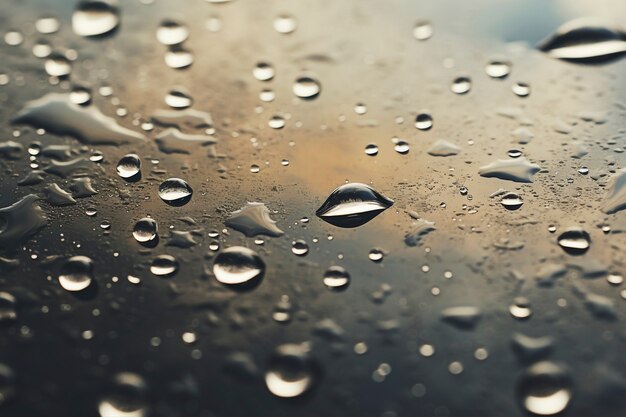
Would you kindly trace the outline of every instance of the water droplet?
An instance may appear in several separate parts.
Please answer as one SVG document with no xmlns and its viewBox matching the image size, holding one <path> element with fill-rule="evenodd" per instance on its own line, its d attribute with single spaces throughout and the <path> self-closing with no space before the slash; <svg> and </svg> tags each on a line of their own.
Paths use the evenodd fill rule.
<svg viewBox="0 0 626 417">
<path fill-rule="evenodd" d="M 259 284 L 265 272 L 265 264 L 258 254 L 254 251 L 248 248 L 238 246 L 234 246 L 226 249 L 217 255 L 213 267 L 213 272 L 217 280 L 222 284 L 251 287 Z"/>
<path fill-rule="evenodd" d="M 259 165 L 256 164 L 252 164 L 250 168 L 250 172 L 253 173 L 258 173 L 260 172 L 260 168 Z"/>
<path fill-rule="evenodd" d="M 275 98 L 275 94 L 273 90 L 267 89 L 265 89 L 260 92 L 259 97 L 261 101 L 268 102 L 272 102 Z"/>
<path fill-rule="evenodd" d="M 193 190 L 186 181 L 178 178 L 169 178 L 160 184 L 158 192 L 161 199 L 168 204 L 174 206 L 182 206 L 189 202 L 193 194 Z"/>
<path fill-rule="evenodd" d="M 413 29 L 413 36 L 418 40 L 422 41 L 431 38 L 434 32 L 433 26 L 430 21 L 422 20 L 416 23 Z"/>
<path fill-rule="evenodd" d="M 155 275 L 163 277 L 175 275 L 178 272 L 179 264 L 175 257 L 171 255 L 167 254 L 161 254 L 154 258 L 151 264 L 150 268 L 150 272 Z"/>
<path fill-rule="evenodd" d="M 52 52 L 52 47 L 47 41 L 43 41 L 41 40 L 36 42 L 33 46 L 32 51 L 33 55 L 38 58 L 47 58 Z"/>
<path fill-rule="evenodd" d="M 17 46 L 21 45 L 24 39 L 24 37 L 22 33 L 18 31 L 14 30 L 10 30 L 5 33 L 4 40 L 7 45 L 12 46 Z"/>
<path fill-rule="evenodd" d="M 355 106 L 354 110 L 356 114 L 362 115 L 367 113 L 367 108 L 365 104 L 361 103 L 357 103 Z"/>
<path fill-rule="evenodd" d="M 512 158 L 518 158 L 522 156 L 523 154 L 521 150 L 517 149 L 510 149 L 507 153 L 508 156 Z"/>
<path fill-rule="evenodd" d="M 72 15 L 72 26 L 75 33 L 80 36 L 89 37 L 108 35 L 113 33 L 117 28 L 120 22 L 119 9 L 114 1 L 110 0 L 83 0 L 78 3 Z"/>
<path fill-rule="evenodd" d="M 511 70 L 511 62 L 507 60 L 491 60 L 485 68 L 487 75 L 493 78 L 506 78 L 509 74 Z"/>
<path fill-rule="evenodd" d="M 572 396 L 572 382 L 569 372 L 562 366 L 552 362 L 544 361 L 532 365 L 520 378 L 517 385 L 518 396 L 522 406 L 527 411 L 539 415 L 553 415 L 561 412 L 566 408 L 570 401 Z"/>
<path fill-rule="evenodd" d="M 189 31 L 187 27 L 175 21 L 171 20 L 165 20 L 161 22 L 161 23 L 156 32 L 156 37 L 158 41 L 162 44 L 167 46 L 178 45 L 182 43 L 189 38 Z"/>
<path fill-rule="evenodd" d="M 194 60 L 193 54 L 189 51 L 181 47 L 172 47 L 165 55 L 165 62 L 167 66 L 173 69 L 184 69 L 189 67 L 193 64 Z"/>
<path fill-rule="evenodd" d="M 337 291 L 341 291 L 345 290 L 348 286 L 350 282 L 350 276 L 348 272 L 343 267 L 335 265 L 336 266 L 332 266 L 325 271 L 323 278 L 323 282 L 326 287 L 332 290 Z"/>
<path fill-rule="evenodd" d="M 112 382 L 107 389 L 105 394 L 100 401 L 98 405 L 98 410 L 101 417 L 144 417 L 147 412 L 147 403 L 146 396 L 147 386 L 142 377 L 136 374 L 127 372 L 123 372 L 115 375 Z"/>
<path fill-rule="evenodd" d="M 144 243 L 152 241 L 157 237 L 158 228 L 158 224 L 154 219 L 150 218 L 142 218 L 135 223 L 133 231 L 133 236 L 137 242 Z"/>
<path fill-rule="evenodd" d="M 510 305 L 509 310 L 510 314 L 514 317 L 520 319 L 525 319 L 531 316 L 532 312 L 530 306 L 530 302 L 527 298 L 523 297 L 518 297 L 514 299 L 514 303 Z"/>
<path fill-rule="evenodd" d="M 591 18 L 579 18 L 563 24 L 554 34 L 543 41 L 538 45 L 538 49 L 554 58 L 583 63 L 605 63 L 622 56 L 626 51 L 626 35 L 623 30 L 612 27 L 597 19 Z"/>
<path fill-rule="evenodd" d="M 300 239 L 292 242 L 292 253 L 293 253 L 298 256 L 305 256 L 307 255 L 309 251 L 309 247 L 306 241 Z"/>
<path fill-rule="evenodd" d="M 396 140 L 394 146 L 394 150 L 398 153 L 403 155 L 407 154 L 410 150 L 410 147 L 407 141 L 401 140 L 397 139 L 399 140 Z"/>
<path fill-rule="evenodd" d="M 453 80 L 453 82 L 450 87 L 452 92 L 456 94 L 464 94 L 468 93 L 471 89 L 471 79 L 468 77 L 463 76 L 461 77 L 457 77 L 457 78 Z"/>
<path fill-rule="evenodd" d="M 60 27 L 60 23 L 55 17 L 49 16 L 45 16 L 38 19 L 35 24 L 35 27 L 38 32 L 42 34 L 50 34 L 54 33 L 58 31 Z"/>
<path fill-rule="evenodd" d="M 329 223 L 339 227 L 350 228 L 360 226 L 368 222 L 388 208 L 393 205 L 393 200 L 387 198 L 382 195 L 367 185 L 359 183 L 350 183 L 341 186 L 333 191 L 322 205 L 316 212 L 316 215 Z"/>
<path fill-rule="evenodd" d="M 4 324 L 15 321 L 17 318 L 16 304 L 16 300 L 14 296 L 7 292 L 0 292 L 0 324 Z M 1 387 L 0 389 L 0 405 L 2 402 Z"/>
<path fill-rule="evenodd" d="M 624 279 L 622 275 L 618 274 L 610 274 L 608 275 L 607 276 L 607 281 L 612 285 L 620 285 L 623 283 Z"/>
<path fill-rule="evenodd" d="M 282 129 L 285 125 L 285 119 L 281 116 L 279 115 L 275 115 L 270 119 L 268 123 L 269 127 L 270 127 L 274 129 Z"/>
<path fill-rule="evenodd" d="M 530 87 L 527 83 L 518 82 L 514 84 L 513 83 L 512 90 L 517 96 L 522 97 L 527 97 L 530 93 Z"/>
<path fill-rule="evenodd" d="M 68 76 L 71 72 L 72 68 L 70 61 L 64 56 L 58 53 L 52 53 L 48 58 L 45 63 L 45 70 L 48 75 L 58 77 L 64 77 Z"/>
<path fill-rule="evenodd" d="M 191 96 L 181 89 L 174 89 L 169 92 L 165 98 L 165 103 L 172 108 L 177 109 L 185 109 L 189 107 L 194 103 Z"/>
<path fill-rule="evenodd" d="M 572 227 L 560 234 L 557 239 L 558 244 L 562 247 L 565 252 L 572 255 L 579 255 L 585 253 L 589 249 L 591 241 L 589 233 L 578 227 Z"/>
<path fill-rule="evenodd" d="M 141 176 L 140 175 L 141 161 L 138 155 L 134 154 L 127 154 L 120 159 L 117 165 L 116 170 L 120 177 L 126 180 L 134 180 Z"/>
<path fill-rule="evenodd" d="M 432 116 L 428 113 L 421 113 L 416 116 L 415 123 L 415 127 L 420 130 L 429 130 L 433 125 L 433 121 Z"/>
<path fill-rule="evenodd" d="M 92 98 L 90 89 L 80 86 L 75 86 L 69 94 L 69 98 L 72 103 L 79 105 L 87 105 L 91 103 Z"/>
<path fill-rule="evenodd" d="M 578 172 L 583 175 L 587 175 L 589 172 L 589 168 L 585 166 L 583 166 L 578 169 Z"/>
<path fill-rule="evenodd" d="M 275 72 L 273 67 L 271 64 L 263 62 L 258 62 L 253 71 L 253 75 L 257 80 L 262 81 L 268 81 L 274 78 Z"/>
<path fill-rule="evenodd" d="M 89 287 L 93 279 L 93 263 L 91 259 L 85 256 L 75 256 L 68 259 L 61 268 L 61 273 L 58 278 L 59 283 L 65 290 L 73 292 L 81 291 Z"/>
<path fill-rule="evenodd" d="M 502 196 L 501 201 L 502 206 L 511 211 L 519 209 L 523 205 L 523 201 L 521 197 L 517 193 L 511 192 L 507 192 Z"/>
<path fill-rule="evenodd" d="M 286 15 L 280 15 L 274 20 L 273 25 L 274 29 L 279 33 L 283 34 L 287 34 L 291 33 L 295 31 L 297 27 L 297 21 L 292 16 Z"/>
<path fill-rule="evenodd" d="M 321 89 L 320 83 L 316 79 L 309 77 L 305 76 L 297 79 L 293 86 L 293 91 L 296 96 L 300 98 L 310 100 L 314 99 L 319 96 Z"/>
<path fill-rule="evenodd" d="M 365 151 L 366 155 L 372 156 L 376 156 L 377 155 L 379 150 L 377 145 L 375 144 L 369 144 L 365 147 Z"/>
<path fill-rule="evenodd" d="M 369 251 L 368 258 L 372 261 L 377 263 L 382 261 L 384 257 L 384 251 L 378 248 L 374 248 Z"/>
<path fill-rule="evenodd" d="M 310 355 L 308 344 L 285 344 L 278 347 L 271 357 L 265 377 L 265 382 L 268 389 L 271 393 L 278 397 L 287 398 L 292 398 L 302 395 L 312 387 L 315 381 L 316 375 L 316 370 L 315 363 Z"/>
</svg>

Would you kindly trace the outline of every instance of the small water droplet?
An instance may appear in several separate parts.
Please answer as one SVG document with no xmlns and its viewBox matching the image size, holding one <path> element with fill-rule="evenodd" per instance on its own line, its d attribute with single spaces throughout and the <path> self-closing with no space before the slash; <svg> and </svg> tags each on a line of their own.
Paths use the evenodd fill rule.
<svg viewBox="0 0 626 417">
<path fill-rule="evenodd" d="M 285 119 L 281 116 L 279 115 L 275 115 L 270 119 L 268 123 L 269 127 L 270 127 L 274 129 L 282 129 L 285 125 Z"/>
<path fill-rule="evenodd" d="M 172 20 L 163 20 L 159 26 L 156 32 L 156 37 L 158 41 L 162 44 L 167 46 L 178 45 L 182 43 L 189 38 L 189 31 L 186 26 Z"/>
<path fill-rule="evenodd" d="M 453 82 L 450 87 L 452 92 L 456 94 L 464 94 L 468 93 L 471 89 L 471 79 L 468 77 L 463 76 L 461 77 L 457 77 L 457 78 L 453 80 Z"/>
<path fill-rule="evenodd" d="M 182 89 L 173 89 L 166 95 L 165 99 L 165 103 L 169 106 L 174 109 L 185 109 L 191 106 L 193 103 L 192 97 L 186 92 Z"/>
<path fill-rule="evenodd" d="M 357 103 L 354 108 L 355 113 L 361 115 L 366 114 L 367 112 L 367 108 L 365 104 L 361 103 Z"/>
<path fill-rule="evenodd" d="M 154 275 L 163 277 L 172 276 L 176 274 L 180 265 L 174 256 L 167 254 L 161 254 L 154 258 L 151 264 L 150 268 L 150 272 Z"/>
<path fill-rule="evenodd" d="M 377 263 L 382 261 L 384 257 L 384 251 L 378 248 L 374 248 L 369 251 L 368 258 L 372 261 Z"/>
<path fill-rule="evenodd" d="M 85 290 L 92 283 L 93 277 L 93 263 L 91 259 L 85 256 L 75 256 L 68 259 L 61 268 L 61 273 L 58 278 L 59 283 L 65 290 L 73 292 Z"/>
<path fill-rule="evenodd" d="M 433 125 L 433 120 L 432 116 L 428 113 L 421 113 L 416 116 L 415 123 L 415 127 L 420 130 L 429 130 Z"/>
<path fill-rule="evenodd" d="M 108 35 L 113 33 L 117 28 L 120 22 L 119 9 L 114 1 L 108 0 L 83 0 L 78 3 L 72 15 L 72 26 L 75 33 L 80 36 L 87 37 L 92 37 Z"/>
<path fill-rule="evenodd" d="M 238 246 L 234 246 L 226 249 L 217 255 L 213 267 L 213 272 L 217 280 L 223 284 L 230 285 L 251 287 L 259 284 L 265 272 L 265 264 L 258 254 L 254 251 L 248 248 Z"/>
<path fill-rule="evenodd" d="M 517 96 L 522 97 L 527 97 L 530 93 L 530 87 L 527 83 L 518 82 L 514 84 L 513 83 L 512 90 Z"/>
<path fill-rule="evenodd" d="M 337 291 L 341 291 L 345 290 L 348 286 L 350 282 L 350 276 L 348 272 L 343 267 L 335 265 L 336 266 L 332 266 L 325 271 L 323 278 L 323 282 L 326 287 L 332 290 Z"/>
<path fill-rule="evenodd" d="M 187 182 L 179 178 L 169 178 L 160 184 L 158 192 L 161 199 L 168 204 L 174 206 L 182 206 L 189 202 L 194 192 Z"/>
<path fill-rule="evenodd" d="M 376 156 L 378 153 L 379 149 L 377 145 L 375 144 L 369 144 L 365 147 L 365 151 L 366 155 L 372 156 Z"/>
<path fill-rule="evenodd" d="M 59 20 L 52 16 L 45 16 L 38 19 L 35 24 L 35 27 L 38 32 L 42 34 L 51 34 L 56 32 L 59 30 L 60 26 Z"/>
<path fill-rule="evenodd" d="M 382 195 L 367 185 L 358 183 L 349 183 L 336 188 L 316 212 L 316 215 L 329 223 L 339 227 L 350 228 L 360 226 L 368 222 L 388 208 L 393 205 L 393 200 L 387 198 Z"/>
<path fill-rule="evenodd" d="M 514 303 L 510 305 L 509 310 L 510 314 L 514 317 L 518 319 L 526 319 L 530 317 L 532 313 L 530 306 L 530 302 L 527 298 L 523 297 L 518 297 L 514 299 Z"/>
<path fill-rule="evenodd" d="M 193 64 L 194 60 L 193 54 L 189 51 L 181 47 L 172 47 L 166 53 L 164 58 L 167 66 L 173 69 L 184 69 L 189 67 Z"/>
<path fill-rule="evenodd" d="M 278 397 L 285 398 L 291 398 L 299 396 L 311 389 L 315 381 L 316 375 L 315 363 L 311 357 L 308 345 L 304 344 L 299 345 L 295 344 L 284 344 L 277 348 L 271 358 L 265 376 L 265 382 L 268 389 L 271 393 Z"/>
<path fill-rule="evenodd" d="M 143 378 L 137 374 L 126 372 L 122 372 L 115 375 L 112 381 L 107 388 L 105 394 L 100 401 L 98 405 L 98 410 L 100 417 L 144 417 L 147 412 L 147 402 L 146 397 L 147 386 Z"/>
<path fill-rule="evenodd" d="M 70 61 L 66 57 L 61 54 L 57 53 L 52 53 L 48 58 L 45 63 L 45 70 L 48 75 L 56 77 L 65 77 L 69 75 L 72 71 L 72 67 Z"/>
<path fill-rule="evenodd" d="M 274 19 L 273 26 L 275 30 L 279 33 L 283 34 L 287 34 L 291 33 L 295 31 L 297 27 L 297 22 L 295 18 L 289 15 L 280 15 Z"/>
<path fill-rule="evenodd" d="M 397 139 L 399 140 L 396 140 L 394 146 L 394 150 L 398 153 L 403 155 L 407 154 L 410 150 L 410 147 L 407 141 L 401 140 Z"/>
<path fill-rule="evenodd" d="M 568 229 L 559 235 L 557 240 L 559 245 L 561 246 L 566 253 L 573 255 L 579 255 L 585 253 L 589 249 L 591 241 L 589 233 L 578 227 L 573 227 Z"/>
<path fill-rule="evenodd" d="M 512 158 L 518 158 L 522 156 L 523 154 L 521 150 L 517 149 L 510 149 L 507 153 L 508 156 Z"/>
<path fill-rule="evenodd" d="M 534 364 L 518 379 L 517 390 L 519 399 L 524 410 L 539 415 L 554 415 L 563 411 L 568 405 L 572 396 L 572 382 L 569 372 L 562 366 L 552 362 L 545 361 Z"/>
<path fill-rule="evenodd" d="M 75 86 L 70 93 L 69 97 L 71 102 L 75 104 L 84 106 L 90 104 L 92 99 L 91 90 L 85 87 L 79 86 Z"/>
<path fill-rule="evenodd" d="M 305 256 L 307 255 L 309 251 L 309 247 L 305 240 L 301 240 L 303 239 L 299 239 L 292 242 L 292 253 L 298 256 Z"/>
<path fill-rule="evenodd" d="M 116 170 L 120 177 L 126 180 L 134 180 L 140 177 L 141 160 L 138 155 L 134 154 L 127 154 L 120 159 L 117 165 Z"/>
<path fill-rule="evenodd" d="M 319 96 L 321 89 L 320 83 L 316 79 L 309 77 L 305 76 L 297 79 L 293 86 L 293 91 L 296 96 L 300 98 L 310 100 L 314 99 Z"/>
<path fill-rule="evenodd" d="M 4 324 L 12 322 L 17 319 L 16 300 L 14 296 L 7 292 L 0 292 L 0 324 Z M 0 405 L 2 403 L 1 387 L 0 389 Z"/>
<path fill-rule="evenodd" d="M 413 34 L 414 38 L 421 41 L 426 40 L 432 37 L 434 30 L 432 25 L 430 21 L 425 20 L 421 20 L 416 23 L 413 29 Z"/>
<path fill-rule="evenodd" d="M 158 224 L 154 219 L 150 218 L 142 218 L 135 223 L 133 230 L 133 236 L 137 242 L 144 243 L 152 241 L 157 237 L 158 228 Z"/>
<path fill-rule="evenodd" d="M 509 74 L 511 70 L 511 62 L 507 60 L 491 60 L 485 68 L 487 75 L 493 78 L 500 78 L 498 79 L 506 78 Z"/>
<path fill-rule="evenodd" d="M 271 64 L 263 62 L 258 62 L 253 71 L 253 75 L 257 80 L 262 81 L 268 81 L 274 78 L 275 72 L 273 67 Z"/>
</svg>

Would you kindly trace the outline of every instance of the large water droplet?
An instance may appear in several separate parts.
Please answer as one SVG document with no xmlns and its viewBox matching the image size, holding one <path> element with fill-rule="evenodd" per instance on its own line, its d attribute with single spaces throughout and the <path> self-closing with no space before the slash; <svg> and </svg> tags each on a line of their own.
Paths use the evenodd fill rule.
<svg viewBox="0 0 626 417">
<path fill-rule="evenodd" d="M 612 26 L 593 18 L 582 18 L 573 20 L 564 24 L 552 35 L 539 44 L 538 48 L 552 57 L 575 62 L 587 63 L 605 63 L 622 56 L 626 51 L 626 34 L 623 30 Z"/>
<path fill-rule="evenodd" d="M 60 284 L 65 290 L 73 292 L 81 291 L 89 287 L 93 279 L 93 263 L 91 259 L 85 256 L 75 256 L 68 259 L 62 267 L 61 272 L 58 278 Z"/>
<path fill-rule="evenodd" d="M 544 361 L 532 365 L 521 377 L 518 382 L 517 388 L 518 396 L 522 406 L 527 411 L 539 415 L 553 415 L 559 413 L 565 409 L 571 400 L 572 394 L 572 382 L 569 372 L 562 366 L 552 362 Z"/>
<path fill-rule="evenodd" d="M 296 80 L 293 86 L 293 91 L 296 96 L 300 98 L 305 99 L 311 100 L 315 98 L 320 94 L 321 88 L 319 82 L 315 79 L 310 77 L 301 77 Z"/>
<path fill-rule="evenodd" d="M 213 267 L 213 272 L 217 280 L 224 284 L 251 287 L 259 284 L 265 272 L 265 264 L 258 254 L 254 251 L 248 248 L 238 246 L 234 246 L 226 249 L 219 254 L 216 258 Z"/>
<path fill-rule="evenodd" d="M 562 247 L 565 252 L 572 255 L 579 255 L 585 253 L 589 249 L 591 242 L 590 234 L 583 229 L 578 227 L 572 227 L 560 234 L 557 239 L 558 244 Z"/>
<path fill-rule="evenodd" d="M 308 344 L 285 344 L 278 347 L 272 356 L 269 363 L 268 369 L 265 375 L 266 386 L 272 394 L 284 398 L 291 398 L 299 396 L 303 394 L 313 386 L 315 380 L 316 374 L 315 364 L 310 355 Z"/>
<path fill-rule="evenodd" d="M 517 210 L 523 205 L 523 201 L 521 197 L 517 193 L 511 192 L 506 192 L 501 198 L 501 202 L 502 206 L 509 210 Z"/>
<path fill-rule="evenodd" d="M 433 120 L 432 116 L 428 113 L 424 112 L 426 113 L 421 113 L 416 116 L 415 123 L 415 127 L 420 130 L 429 130 L 433 125 Z"/>
<path fill-rule="evenodd" d="M 326 287 L 332 290 L 336 291 L 340 291 L 345 290 L 348 286 L 350 282 L 350 274 L 343 267 L 336 265 L 332 266 L 325 271 L 323 278 L 323 282 Z"/>
<path fill-rule="evenodd" d="M 142 377 L 136 374 L 127 372 L 123 372 L 115 375 L 105 394 L 100 401 L 98 405 L 98 410 L 101 417 L 145 417 L 147 410 L 147 403 L 146 396 L 147 386 Z"/>
<path fill-rule="evenodd" d="M 387 198 L 382 195 L 367 185 L 359 183 L 350 183 L 341 186 L 333 191 L 322 205 L 316 212 L 317 216 L 329 223 L 339 227 L 350 228 L 360 226 L 368 222 L 385 210 L 393 205 L 393 200 Z"/>
<path fill-rule="evenodd" d="M 274 76 L 274 69 L 272 65 L 268 63 L 263 62 L 259 62 L 253 70 L 253 75 L 257 80 L 262 81 L 267 81 L 271 80 Z"/>
<path fill-rule="evenodd" d="M 120 159 L 117 165 L 116 170 L 120 177 L 126 180 L 134 180 L 140 176 L 141 160 L 138 155 L 134 154 L 127 154 Z"/>
<path fill-rule="evenodd" d="M 178 178 L 169 178 L 160 184 L 158 192 L 161 199 L 168 204 L 174 206 L 182 206 L 189 202 L 193 194 L 193 190 L 186 181 Z"/>
<path fill-rule="evenodd" d="M 189 36 L 189 32 L 187 27 L 175 21 L 171 20 L 164 20 L 159 26 L 156 32 L 157 39 L 161 44 L 169 46 L 176 45 L 183 43 Z"/>
<path fill-rule="evenodd" d="M 84 0 L 79 2 L 72 16 L 72 26 L 75 33 L 80 36 L 90 37 L 107 35 L 113 33 L 120 23 L 119 10 L 116 0 Z"/>
<path fill-rule="evenodd" d="M 133 230 L 133 236 L 137 242 L 146 243 L 154 240 L 157 236 L 158 228 L 158 224 L 154 219 L 150 218 L 142 218 L 135 223 Z"/>
</svg>

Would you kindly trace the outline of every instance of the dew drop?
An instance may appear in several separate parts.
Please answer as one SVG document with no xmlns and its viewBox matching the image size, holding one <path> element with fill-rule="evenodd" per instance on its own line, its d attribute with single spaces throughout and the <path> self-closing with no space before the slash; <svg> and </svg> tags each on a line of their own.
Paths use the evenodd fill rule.
<svg viewBox="0 0 626 417">
<path fill-rule="evenodd" d="M 355 113 L 359 115 L 362 115 L 367 113 L 367 108 L 365 104 L 361 103 L 357 103 L 354 108 Z"/>
<path fill-rule="evenodd" d="M 415 123 L 415 127 L 420 130 L 428 130 L 432 128 L 433 124 L 433 120 L 432 116 L 428 113 L 421 113 L 416 116 Z"/>
<path fill-rule="evenodd" d="M 189 202 L 193 194 L 193 190 L 186 181 L 178 178 L 169 178 L 160 184 L 158 192 L 160 198 L 169 205 L 176 206 L 182 206 Z"/>
<path fill-rule="evenodd" d="M 517 96 L 521 97 L 525 97 L 529 96 L 530 92 L 530 87 L 527 83 L 518 82 L 514 84 L 513 83 L 512 90 Z"/>
<path fill-rule="evenodd" d="M 165 103 L 169 106 L 174 109 L 181 109 L 179 110 L 185 109 L 189 107 L 194 103 L 191 96 L 181 89 L 174 89 L 167 94 L 165 98 Z"/>
<path fill-rule="evenodd" d="M 92 37 L 108 35 L 113 33 L 117 28 L 120 22 L 119 9 L 114 1 L 110 0 L 83 0 L 78 3 L 72 15 L 72 26 L 75 33 L 80 36 L 87 37 Z"/>
<path fill-rule="evenodd" d="M 303 239 L 299 239 L 292 242 L 292 247 L 291 249 L 292 253 L 298 256 L 305 256 L 307 255 L 309 251 L 309 247 L 305 240 L 301 240 Z"/>
<path fill-rule="evenodd" d="M 184 69 L 189 67 L 193 64 L 194 60 L 193 54 L 189 51 L 181 47 L 172 47 L 165 55 L 165 62 L 167 66 L 173 69 Z"/>
<path fill-rule="evenodd" d="M 384 251 L 378 248 L 374 248 L 369 251 L 368 258 L 372 261 L 378 263 L 382 261 L 384 257 Z"/>
<path fill-rule="evenodd" d="M 464 94 L 468 93 L 471 89 L 471 79 L 468 77 L 463 77 L 465 76 L 461 77 L 458 77 L 455 79 L 453 81 L 450 88 L 453 93 L 458 94 Z"/>
<path fill-rule="evenodd" d="M 532 312 L 530 307 L 530 303 L 528 299 L 524 297 L 518 297 L 514 299 L 514 303 L 510 305 L 509 310 L 510 314 L 514 317 L 518 319 L 526 319 L 531 316 Z"/>
<path fill-rule="evenodd" d="M 35 27 L 38 32 L 42 34 L 50 34 L 54 33 L 58 31 L 60 27 L 59 21 L 55 17 L 49 16 L 45 16 L 38 19 L 35 24 Z"/>
<path fill-rule="evenodd" d="M 285 119 L 281 116 L 279 115 L 275 115 L 270 119 L 268 123 L 269 127 L 270 127 L 274 129 L 282 129 L 285 125 Z"/>
<path fill-rule="evenodd" d="M 16 301 L 15 297 L 11 294 L 7 292 L 0 292 L 0 324 L 4 324 L 12 322 L 17 319 Z M 0 404 L 2 403 L 1 394 L 0 392 Z"/>
<path fill-rule="evenodd" d="M 253 75 L 257 80 L 262 81 L 268 81 L 274 78 L 275 72 L 273 67 L 271 64 L 263 62 L 259 62 L 253 70 Z"/>
<path fill-rule="evenodd" d="M 93 276 L 93 263 L 91 259 L 85 256 L 75 256 L 68 259 L 61 268 L 61 273 L 58 278 L 60 284 L 66 291 L 75 292 L 84 290 L 92 284 Z"/>
<path fill-rule="evenodd" d="M 69 97 L 71 102 L 75 104 L 85 106 L 90 104 L 92 99 L 91 90 L 85 87 L 79 86 L 75 86 L 70 93 Z"/>
<path fill-rule="evenodd" d="M 146 243 L 154 240 L 157 236 L 158 228 L 158 224 L 154 219 L 150 218 L 142 218 L 135 223 L 133 230 L 133 236 L 137 242 Z"/>
<path fill-rule="evenodd" d="M 178 45 L 182 43 L 189 38 L 189 31 L 187 27 L 175 21 L 171 20 L 163 20 L 159 26 L 156 32 L 156 37 L 158 41 L 162 44 L 167 46 Z"/>
<path fill-rule="evenodd" d="M 303 99 L 310 100 L 314 99 L 319 96 L 321 89 L 320 83 L 316 79 L 309 77 L 304 76 L 297 79 L 293 86 L 293 91 L 296 96 Z"/>
<path fill-rule="evenodd" d="M 369 144 L 365 147 L 365 151 L 366 155 L 371 156 L 375 156 L 377 155 L 379 150 L 377 145 L 375 144 Z"/>
<path fill-rule="evenodd" d="M 343 267 L 335 265 L 336 266 L 332 266 L 325 271 L 323 278 L 323 282 L 326 287 L 331 290 L 336 291 L 341 291 L 345 290 L 348 286 L 350 282 L 350 276 L 348 272 Z"/>
<path fill-rule="evenodd" d="M 213 272 L 217 280 L 222 284 L 240 286 L 255 286 L 259 284 L 265 272 L 265 264 L 258 254 L 254 251 L 248 248 L 238 246 L 234 246 L 226 249 L 219 253 L 215 259 L 213 267 Z"/>
<path fill-rule="evenodd" d="M 407 154 L 410 150 L 410 148 L 409 143 L 403 140 L 397 140 L 395 141 L 394 150 L 398 153 L 403 155 Z"/>
<path fill-rule="evenodd" d="M 45 63 L 45 69 L 46 73 L 50 76 L 59 77 L 65 77 L 69 75 L 72 71 L 72 67 L 70 61 L 64 56 L 58 53 L 52 53 L 48 58 Z"/>
<path fill-rule="evenodd" d="M 150 271 L 153 275 L 163 277 L 173 276 L 178 272 L 179 264 L 175 257 L 171 255 L 167 254 L 162 254 L 154 258 L 152 262 L 150 267 Z"/>
<path fill-rule="evenodd" d="M 127 154 L 120 159 L 117 165 L 116 170 L 120 177 L 126 180 L 134 180 L 140 177 L 141 160 L 138 155 L 134 154 Z"/>
<path fill-rule="evenodd" d="M 122 372 L 115 375 L 112 382 L 101 399 L 98 405 L 98 409 L 100 417 L 144 417 L 147 412 L 147 403 L 146 396 L 147 386 L 143 378 L 137 374 L 126 372 Z"/>
</svg>

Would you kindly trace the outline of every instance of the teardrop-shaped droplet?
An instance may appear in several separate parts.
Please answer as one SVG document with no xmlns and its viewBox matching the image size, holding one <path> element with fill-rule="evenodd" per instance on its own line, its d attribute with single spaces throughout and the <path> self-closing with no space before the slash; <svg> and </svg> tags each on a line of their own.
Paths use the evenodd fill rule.
<svg viewBox="0 0 626 417">
<path fill-rule="evenodd" d="M 324 274 L 323 278 L 323 282 L 326 287 L 331 290 L 336 291 L 342 291 L 346 289 L 349 285 L 350 281 L 350 275 L 345 268 L 335 265 L 327 269 Z"/>
<path fill-rule="evenodd" d="M 143 378 L 137 374 L 126 372 L 122 372 L 115 375 L 98 404 L 98 410 L 100 417 L 144 417 L 147 412 L 147 386 Z"/>
<path fill-rule="evenodd" d="M 583 229 L 578 227 L 572 227 L 560 234 L 557 239 L 558 243 L 565 252 L 572 255 L 580 255 L 586 252 L 589 249 L 591 242 L 590 234 Z"/>
<path fill-rule="evenodd" d="M 285 344 L 278 347 L 272 356 L 269 363 L 267 372 L 265 374 L 265 382 L 268 389 L 271 393 L 278 397 L 287 398 L 291 398 L 299 396 L 311 389 L 316 379 L 316 368 L 315 363 L 310 355 L 308 344 Z"/>
<path fill-rule="evenodd" d="M 519 209 L 523 205 L 523 201 L 521 197 L 516 193 L 512 192 L 508 192 L 502 196 L 501 201 L 502 206 L 511 211 Z"/>
<path fill-rule="evenodd" d="M 178 272 L 179 264 L 175 257 L 171 255 L 167 254 L 163 254 L 154 258 L 151 264 L 150 269 L 151 273 L 157 276 L 166 277 L 175 275 Z"/>
<path fill-rule="evenodd" d="M 120 159 L 117 165 L 116 170 L 119 176 L 127 180 L 131 180 L 136 178 L 140 176 L 141 160 L 138 155 L 134 154 L 127 154 Z"/>
<path fill-rule="evenodd" d="M 315 98 L 320 94 L 321 88 L 320 83 L 315 79 L 310 77 L 301 77 L 296 80 L 293 86 L 293 91 L 296 96 L 303 99 L 311 100 Z"/>
<path fill-rule="evenodd" d="M 168 46 L 177 45 L 183 43 L 189 36 L 189 31 L 186 26 L 175 21 L 171 20 L 163 20 L 159 26 L 156 33 L 157 40 L 162 44 Z"/>
<path fill-rule="evenodd" d="M 554 34 L 541 42 L 537 48 L 554 58 L 583 63 L 605 63 L 622 56 L 626 53 L 626 34 L 623 29 L 615 27 L 597 19 L 589 18 L 579 18 L 563 24 Z"/>
<path fill-rule="evenodd" d="M 67 291 L 73 292 L 85 290 L 92 283 L 93 277 L 93 263 L 91 259 L 85 256 L 75 256 L 68 259 L 61 268 L 61 273 L 58 278 L 60 285 Z"/>
<path fill-rule="evenodd" d="M 367 185 L 359 183 L 350 183 L 341 186 L 334 190 L 318 210 L 316 211 L 316 215 L 325 221 L 339 227 L 350 228 L 360 226 L 368 222 L 385 210 L 393 205 L 393 200 L 387 198 L 382 195 Z"/>
<path fill-rule="evenodd" d="M 158 227 L 157 223 L 154 219 L 146 217 L 139 220 L 135 223 L 133 230 L 133 236 L 137 242 L 146 243 L 152 241 L 157 237 Z"/>
<path fill-rule="evenodd" d="M 176 206 L 181 206 L 190 201 L 193 191 L 187 182 L 179 178 L 169 178 L 160 184 L 158 193 L 160 198 L 169 205 Z"/>
<path fill-rule="evenodd" d="M 258 254 L 254 251 L 248 248 L 237 246 L 233 246 L 224 250 L 216 257 L 213 267 L 213 272 L 217 280 L 222 284 L 251 287 L 259 284 L 265 272 L 265 264 Z"/>
<path fill-rule="evenodd" d="M 114 0 L 82 0 L 77 5 L 72 16 L 72 26 L 75 33 L 80 36 L 91 37 L 102 36 L 112 34 L 117 28 L 120 22 L 120 12 L 117 6 L 118 2 Z"/>
<path fill-rule="evenodd" d="M 519 400 L 523 409 L 537 415 L 554 415 L 563 411 L 568 405 L 572 397 L 572 381 L 569 372 L 562 366 L 552 362 L 544 361 L 533 365 L 520 377 L 517 387 L 517 391 Z"/>
</svg>

